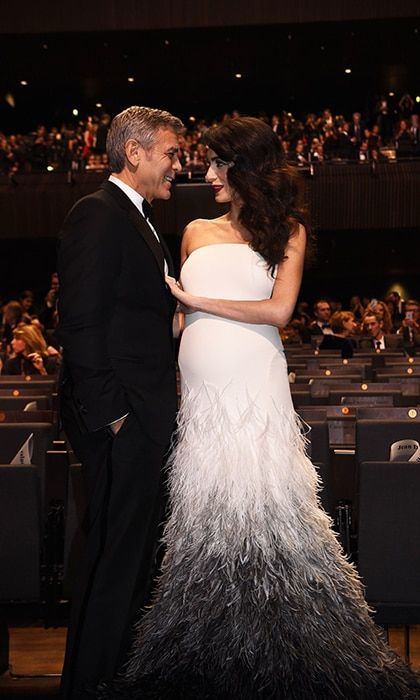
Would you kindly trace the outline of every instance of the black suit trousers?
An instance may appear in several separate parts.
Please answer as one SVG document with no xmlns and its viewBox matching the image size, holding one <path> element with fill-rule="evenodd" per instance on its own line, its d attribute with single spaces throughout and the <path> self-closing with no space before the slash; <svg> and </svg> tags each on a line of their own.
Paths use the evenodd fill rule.
<svg viewBox="0 0 420 700">
<path fill-rule="evenodd" d="M 118 434 L 114 437 L 109 427 L 90 433 L 81 433 L 70 406 L 63 402 L 62 413 L 64 428 L 76 454 L 82 463 L 88 500 L 86 550 L 78 587 L 73 597 L 62 683 L 62 697 L 80 700 L 102 680 L 111 680 L 126 659 L 133 622 L 140 616 L 141 608 L 148 600 L 152 583 L 159 527 L 162 515 L 162 466 L 165 448 L 155 442 L 144 432 L 133 412 L 129 414 Z"/>
</svg>

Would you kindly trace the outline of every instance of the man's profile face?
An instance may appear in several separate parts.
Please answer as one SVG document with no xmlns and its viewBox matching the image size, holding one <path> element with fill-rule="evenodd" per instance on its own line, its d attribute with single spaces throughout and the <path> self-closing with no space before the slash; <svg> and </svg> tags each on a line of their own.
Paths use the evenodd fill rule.
<svg viewBox="0 0 420 700">
<path fill-rule="evenodd" d="M 159 129 L 156 134 L 154 145 L 147 151 L 142 149 L 141 160 L 135 174 L 137 189 L 148 202 L 152 202 L 155 199 L 169 199 L 171 196 L 171 187 L 176 174 L 181 170 L 181 165 L 178 157 L 179 147 L 177 134 L 173 131 L 168 129 Z"/>
<path fill-rule="evenodd" d="M 316 305 L 314 312 L 316 319 L 324 323 L 328 322 L 331 316 L 331 308 L 329 304 L 325 302 L 321 302 Z"/>
</svg>

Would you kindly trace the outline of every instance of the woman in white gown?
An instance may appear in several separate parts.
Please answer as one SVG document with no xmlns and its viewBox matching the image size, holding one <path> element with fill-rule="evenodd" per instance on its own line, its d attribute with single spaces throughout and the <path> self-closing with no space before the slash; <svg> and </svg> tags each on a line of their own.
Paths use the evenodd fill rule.
<svg viewBox="0 0 420 700">
<path fill-rule="evenodd" d="M 182 384 L 182 397 L 176 444 L 169 463 L 171 514 L 165 531 L 166 555 L 154 605 L 139 622 L 129 664 L 120 680 L 103 697 L 254 700 L 400 699 L 420 697 L 419 680 L 386 645 L 371 619 L 356 572 L 342 554 L 328 517 L 318 504 L 316 472 L 305 453 L 305 441 L 293 410 L 287 378 L 287 369 L 278 328 L 286 324 L 293 311 L 301 283 L 306 234 L 299 208 L 295 178 L 284 164 L 280 144 L 270 128 L 254 118 L 241 118 L 210 130 L 207 135 L 209 166 L 207 176 L 218 202 L 231 202 L 231 212 L 214 220 L 197 220 L 188 226 L 183 237 L 181 285 L 168 278 L 173 293 L 188 311 L 179 356 Z"/>
</svg>

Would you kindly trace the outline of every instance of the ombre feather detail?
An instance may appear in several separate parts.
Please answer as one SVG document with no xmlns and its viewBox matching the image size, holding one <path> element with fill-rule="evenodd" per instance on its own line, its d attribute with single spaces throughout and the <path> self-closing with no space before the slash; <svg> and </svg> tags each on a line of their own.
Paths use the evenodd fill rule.
<svg viewBox="0 0 420 700">
<path fill-rule="evenodd" d="M 222 397 L 203 384 L 198 394 L 185 393 L 180 413 L 178 438 L 169 467 L 172 511 L 165 533 L 167 552 L 154 605 L 137 626 L 135 644 L 123 677 L 102 693 L 103 698 L 233 699 L 324 700 L 340 699 L 393 700 L 420 698 L 420 681 L 385 643 L 381 632 L 372 622 L 356 572 L 342 554 L 328 518 L 317 502 L 317 475 L 305 452 L 305 441 L 296 415 L 276 407 L 264 418 L 256 404 L 248 400 L 246 412 L 233 417 Z"/>
</svg>

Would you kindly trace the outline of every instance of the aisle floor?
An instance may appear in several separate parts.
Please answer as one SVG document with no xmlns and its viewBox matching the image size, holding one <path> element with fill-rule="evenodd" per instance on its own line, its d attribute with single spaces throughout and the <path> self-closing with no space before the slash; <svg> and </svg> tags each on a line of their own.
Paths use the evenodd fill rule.
<svg viewBox="0 0 420 700">
<path fill-rule="evenodd" d="M 10 672 L 0 677 L 0 697 L 4 700 L 11 698 L 46 700 L 58 696 L 59 680 L 63 661 L 66 633 L 66 628 L 46 629 L 38 626 L 14 627 L 10 629 Z M 411 651 L 411 661 L 413 668 L 420 669 L 420 625 L 411 627 L 410 647 Z M 390 630 L 390 643 L 400 655 L 404 656 L 404 628 L 395 627 Z M 42 678 L 23 678 L 20 676 L 45 676 L 51 676 Z"/>
</svg>

